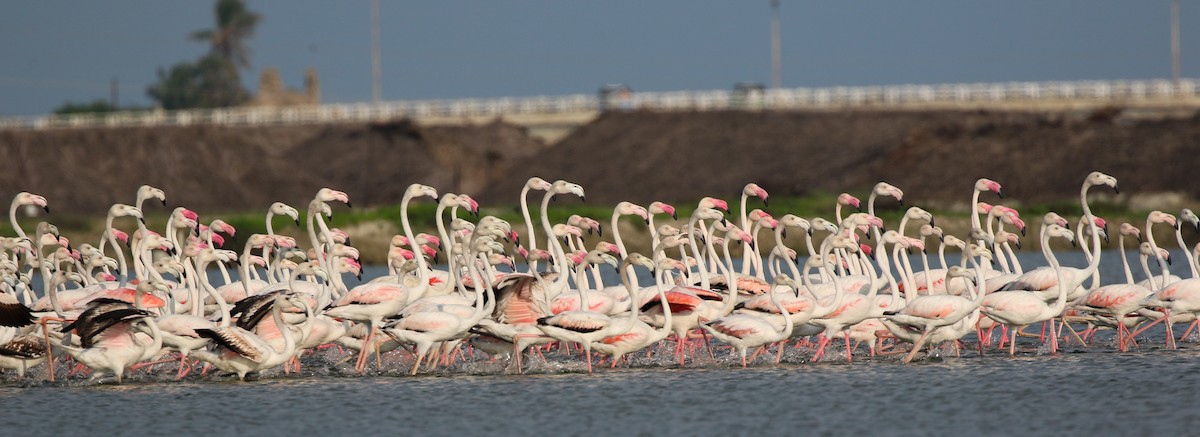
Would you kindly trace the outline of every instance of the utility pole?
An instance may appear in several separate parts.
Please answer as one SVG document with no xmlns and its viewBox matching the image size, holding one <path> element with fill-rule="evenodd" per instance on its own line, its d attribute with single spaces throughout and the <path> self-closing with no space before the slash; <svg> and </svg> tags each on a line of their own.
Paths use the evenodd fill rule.
<svg viewBox="0 0 1200 437">
<path fill-rule="evenodd" d="M 1173 83 L 1178 85 L 1181 76 L 1180 59 L 1180 36 L 1179 27 L 1178 4 L 1178 0 L 1172 0 L 1171 5 L 1171 43 L 1172 65 L 1172 75 Z"/>
<path fill-rule="evenodd" d="M 372 51 L 371 55 L 372 59 L 372 74 L 373 78 L 372 91 L 372 101 L 377 104 L 382 101 L 381 77 L 382 77 L 380 40 L 379 9 L 379 0 L 371 0 Z"/>
<path fill-rule="evenodd" d="M 781 69 L 780 34 L 780 19 L 779 14 L 780 0 L 771 0 L 770 3 L 772 9 L 771 24 L 771 45 L 772 67 L 772 88 L 777 89 L 781 88 Z"/>
</svg>

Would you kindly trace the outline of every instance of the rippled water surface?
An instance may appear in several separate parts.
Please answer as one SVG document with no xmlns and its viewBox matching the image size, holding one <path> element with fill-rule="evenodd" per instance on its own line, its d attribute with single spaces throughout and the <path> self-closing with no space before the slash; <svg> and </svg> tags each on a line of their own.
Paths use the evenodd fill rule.
<svg viewBox="0 0 1200 437">
<path fill-rule="evenodd" d="M 583 432 L 689 435 L 783 433 L 831 435 L 862 434 L 954 435 L 1007 434 L 1188 435 L 1200 426 L 1195 402 L 1200 399 L 1200 345 L 1184 341 L 1179 350 L 1162 349 L 1160 331 L 1129 353 L 1115 353 L 1109 336 L 1101 335 L 1100 344 L 1085 348 L 1071 342 L 1058 357 L 1038 353 L 1036 339 L 1021 340 L 1025 351 L 1015 359 L 993 351 L 981 358 L 974 350 L 973 335 L 961 359 L 946 347 L 933 357 L 908 366 L 900 363 L 898 357 L 856 357 L 852 365 L 842 358 L 816 364 L 806 362 L 811 350 L 791 350 L 780 367 L 761 357 L 750 369 L 741 369 L 728 349 L 717 349 L 715 360 L 701 349 L 686 368 L 638 353 L 630 367 L 600 368 L 590 377 L 576 358 L 557 352 L 533 361 L 530 375 L 510 375 L 503 362 L 488 363 L 485 357 L 415 378 L 404 375 L 412 359 L 400 353 L 385 358 L 383 370 L 364 376 L 352 375 L 336 350 L 326 350 L 306 359 L 304 374 L 291 376 L 272 371 L 244 384 L 221 375 L 191 376 L 182 382 L 168 381 L 173 365 L 164 363 L 156 375 L 135 374 L 123 385 L 94 383 L 78 376 L 56 384 L 6 375 L 0 385 L 0 423 L 7 429 L 35 430 L 39 433 L 153 434 L 217 432 L 222 434 L 348 432 L 408 434 L 551 434 Z M 1106 256 L 1106 283 L 1120 276 L 1118 260 Z"/>
</svg>

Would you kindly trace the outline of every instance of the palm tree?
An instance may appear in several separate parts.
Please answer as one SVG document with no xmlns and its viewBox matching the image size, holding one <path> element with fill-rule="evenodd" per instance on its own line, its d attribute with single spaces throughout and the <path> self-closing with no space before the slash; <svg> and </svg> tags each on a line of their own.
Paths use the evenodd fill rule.
<svg viewBox="0 0 1200 437">
<path fill-rule="evenodd" d="M 219 56 L 242 67 L 249 67 L 249 50 L 244 41 L 252 36 L 255 27 L 261 20 L 261 15 L 248 9 L 242 0 L 217 0 L 215 8 L 216 29 L 206 29 L 195 31 L 189 36 L 195 40 L 209 42 L 211 46 L 211 54 Z"/>
</svg>

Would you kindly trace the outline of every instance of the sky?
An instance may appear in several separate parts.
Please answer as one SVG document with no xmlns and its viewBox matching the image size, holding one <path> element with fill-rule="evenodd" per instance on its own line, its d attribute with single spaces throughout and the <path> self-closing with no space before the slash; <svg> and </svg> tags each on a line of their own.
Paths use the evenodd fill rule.
<svg viewBox="0 0 1200 437">
<path fill-rule="evenodd" d="M 384 100 L 398 100 L 594 93 L 603 84 L 624 83 L 638 91 L 729 89 L 735 82 L 770 82 L 769 0 L 612 0 L 606 1 L 496 0 L 382 1 L 380 10 Z M 1098 79 L 1170 78 L 1169 0 L 1011 0 L 999 1 L 923 0 L 781 1 L 782 86 L 800 87 Z M 145 88 L 156 81 L 156 70 L 197 58 L 209 48 L 186 37 L 191 31 L 213 27 L 213 2 L 197 0 L 116 0 L 76 2 L 0 0 L 0 116 L 45 114 L 64 103 L 109 99 L 111 81 L 117 78 L 120 105 L 152 106 Z M 315 67 L 320 77 L 323 103 L 345 103 L 371 100 L 370 17 L 369 0 L 249 1 L 249 7 L 264 17 L 249 45 L 252 65 L 242 80 L 253 91 L 263 67 L 278 67 L 287 86 L 302 87 L 304 68 Z M 1182 72 L 1185 77 L 1200 76 L 1200 49 L 1192 23 L 1200 24 L 1200 4 L 1181 4 Z"/>
</svg>

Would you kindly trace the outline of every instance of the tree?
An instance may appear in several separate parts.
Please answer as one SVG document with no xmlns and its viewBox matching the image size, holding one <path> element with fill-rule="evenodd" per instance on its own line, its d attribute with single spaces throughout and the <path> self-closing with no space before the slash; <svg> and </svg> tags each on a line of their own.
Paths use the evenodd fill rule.
<svg viewBox="0 0 1200 437">
<path fill-rule="evenodd" d="M 210 108 L 234 106 L 242 104 L 249 98 L 249 94 L 241 85 L 238 67 L 249 67 L 249 51 L 245 41 L 252 37 L 255 26 L 262 20 L 260 15 L 248 9 L 242 0 L 217 0 L 214 11 L 216 28 L 192 32 L 190 36 L 193 40 L 209 42 L 210 52 L 194 62 L 181 62 L 166 70 L 160 67 L 158 71 L 158 83 L 147 88 L 147 94 L 154 99 L 165 109 Z"/>
<path fill-rule="evenodd" d="M 159 82 L 149 87 L 147 93 L 165 109 L 208 108 L 226 107 L 239 105 L 248 99 L 248 93 L 242 88 L 238 76 L 236 66 L 228 60 L 215 55 L 207 55 L 195 63 L 183 62 L 177 64 L 167 71 L 161 68 L 158 71 Z"/>
<path fill-rule="evenodd" d="M 249 67 L 249 50 L 244 41 L 253 36 L 254 28 L 262 20 L 260 15 L 248 9 L 242 0 L 217 0 L 214 11 L 216 23 L 216 29 L 206 29 L 195 31 L 191 34 L 191 38 L 198 41 L 207 42 L 211 45 L 210 55 L 217 55 L 233 62 L 239 67 Z"/>
</svg>

